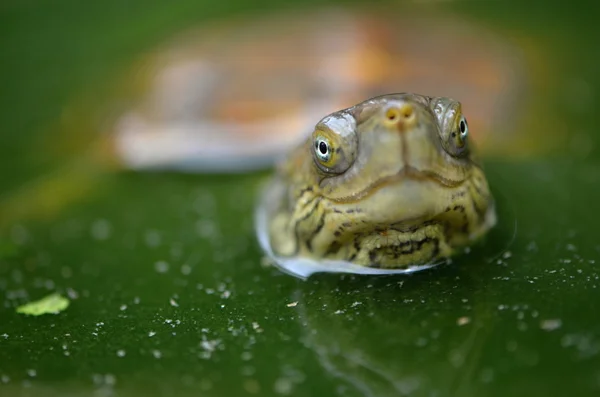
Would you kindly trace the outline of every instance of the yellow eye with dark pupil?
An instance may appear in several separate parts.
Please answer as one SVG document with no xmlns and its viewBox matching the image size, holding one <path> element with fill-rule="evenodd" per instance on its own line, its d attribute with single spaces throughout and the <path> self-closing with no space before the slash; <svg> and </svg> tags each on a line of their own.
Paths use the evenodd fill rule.
<svg viewBox="0 0 600 397">
<path fill-rule="evenodd" d="M 459 130 L 462 138 L 465 139 L 468 135 L 468 126 L 465 118 L 463 117 L 462 116 L 459 125 Z"/>
<path fill-rule="evenodd" d="M 315 140 L 315 153 L 318 158 L 321 162 L 327 163 L 331 158 L 331 154 L 332 152 L 331 148 L 329 144 L 325 138 L 320 137 Z"/>
</svg>

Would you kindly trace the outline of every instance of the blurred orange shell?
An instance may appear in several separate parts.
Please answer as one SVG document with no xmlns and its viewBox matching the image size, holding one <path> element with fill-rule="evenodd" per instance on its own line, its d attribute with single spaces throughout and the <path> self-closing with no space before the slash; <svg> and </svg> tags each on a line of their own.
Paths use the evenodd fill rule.
<svg viewBox="0 0 600 397">
<path fill-rule="evenodd" d="M 116 147 L 122 162 L 132 169 L 162 168 L 204 172 L 245 171 L 268 166 L 309 133 L 314 125 L 327 114 L 377 95 L 398 92 L 412 92 L 433 96 L 451 96 L 461 101 L 475 140 L 482 149 L 492 143 L 491 134 L 502 123 L 502 131 L 508 131 L 506 113 L 516 113 L 523 74 L 517 50 L 488 32 L 459 19 L 331 9 L 307 14 L 276 14 L 262 17 L 228 20 L 184 34 L 155 51 L 136 72 L 136 86 L 140 87 L 139 102 L 120 117 L 115 126 Z"/>
</svg>

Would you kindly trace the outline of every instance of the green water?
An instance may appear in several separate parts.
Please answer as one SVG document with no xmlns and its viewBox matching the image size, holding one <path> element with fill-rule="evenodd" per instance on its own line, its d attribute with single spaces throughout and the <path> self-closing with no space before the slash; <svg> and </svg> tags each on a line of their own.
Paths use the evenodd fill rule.
<svg viewBox="0 0 600 397">
<path fill-rule="evenodd" d="M 407 277 L 360 277 L 321 274 L 303 282 L 261 265 L 261 253 L 254 238 L 252 216 L 255 188 L 265 175 L 227 176 L 119 173 L 99 173 L 82 154 L 101 128 L 67 136 L 55 127 L 65 115 L 66 106 L 84 93 L 92 108 L 106 105 L 98 99 L 111 93 L 103 82 L 112 81 L 136 58 L 173 33 L 214 17 L 281 6 L 265 2 L 237 3 L 182 2 L 176 5 L 155 1 L 81 3 L 76 1 L 22 2 L 8 0 L 0 6 L 0 270 L 0 395 L 235 396 L 239 395 L 440 396 L 570 395 L 591 396 L 600 393 L 600 243 L 597 222 L 600 209 L 600 170 L 597 123 L 600 56 L 594 34 L 597 22 L 591 7 L 547 3 L 469 2 L 433 3 L 512 35 L 525 36 L 545 47 L 547 61 L 557 73 L 545 84 L 534 87 L 545 110 L 557 113 L 560 123 L 546 133 L 570 136 L 563 150 L 525 160 L 495 158 L 486 164 L 490 182 L 499 195 L 502 220 L 486 244 L 448 266 Z M 59 315 L 28 317 L 16 313 L 16 307 L 56 291 L 72 298 L 69 308 Z M 484 260 L 510 243 L 509 253 L 490 263 Z M 83 193 L 66 195 L 62 190 L 79 186 Z"/>
</svg>

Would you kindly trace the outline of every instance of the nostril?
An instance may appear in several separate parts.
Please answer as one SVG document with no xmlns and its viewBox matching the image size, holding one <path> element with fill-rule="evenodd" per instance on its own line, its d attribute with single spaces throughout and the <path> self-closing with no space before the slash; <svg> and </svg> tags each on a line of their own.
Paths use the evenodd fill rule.
<svg viewBox="0 0 600 397">
<path fill-rule="evenodd" d="M 415 109 L 413 105 L 409 103 L 402 103 L 395 106 L 388 107 L 385 112 L 385 121 L 389 124 L 395 126 L 404 128 L 409 126 L 408 124 L 412 125 L 416 118 Z"/>
<path fill-rule="evenodd" d="M 386 115 L 387 119 L 392 122 L 398 120 L 400 115 L 398 110 L 394 108 L 391 108 L 387 110 Z"/>
<path fill-rule="evenodd" d="M 401 115 L 402 113 L 403 118 L 407 119 L 411 118 L 414 112 L 413 111 L 413 107 L 410 105 L 404 105 L 400 110 Z"/>
</svg>

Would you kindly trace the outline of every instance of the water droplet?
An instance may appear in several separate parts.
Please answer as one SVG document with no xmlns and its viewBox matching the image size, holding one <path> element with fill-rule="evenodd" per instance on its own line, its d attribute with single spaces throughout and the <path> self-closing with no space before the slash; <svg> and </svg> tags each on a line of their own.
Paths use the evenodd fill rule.
<svg viewBox="0 0 600 397">
<path fill-rule="evenodd" d="M 540 322 L 540 328 L 546 331 L 552 331 L 557 329 L 561 327 L 563 322 L 559 319 L 547 319 Z"/>
<path fill-rule="evenodd" d="M 93 239 L 101 241 L 106 240 L 110 237 L 112 231 L 112 227 L 110 223 L 105 219 L 98 219 L 92 223 L 90 231 Z"/>
<path fill-rule="evenodd" d="M 163 261 L 157 261 L 154 266 L 157 273 L 166 273 L 169 269 L 169 265 L 167 262 Z"/>
</svg>

